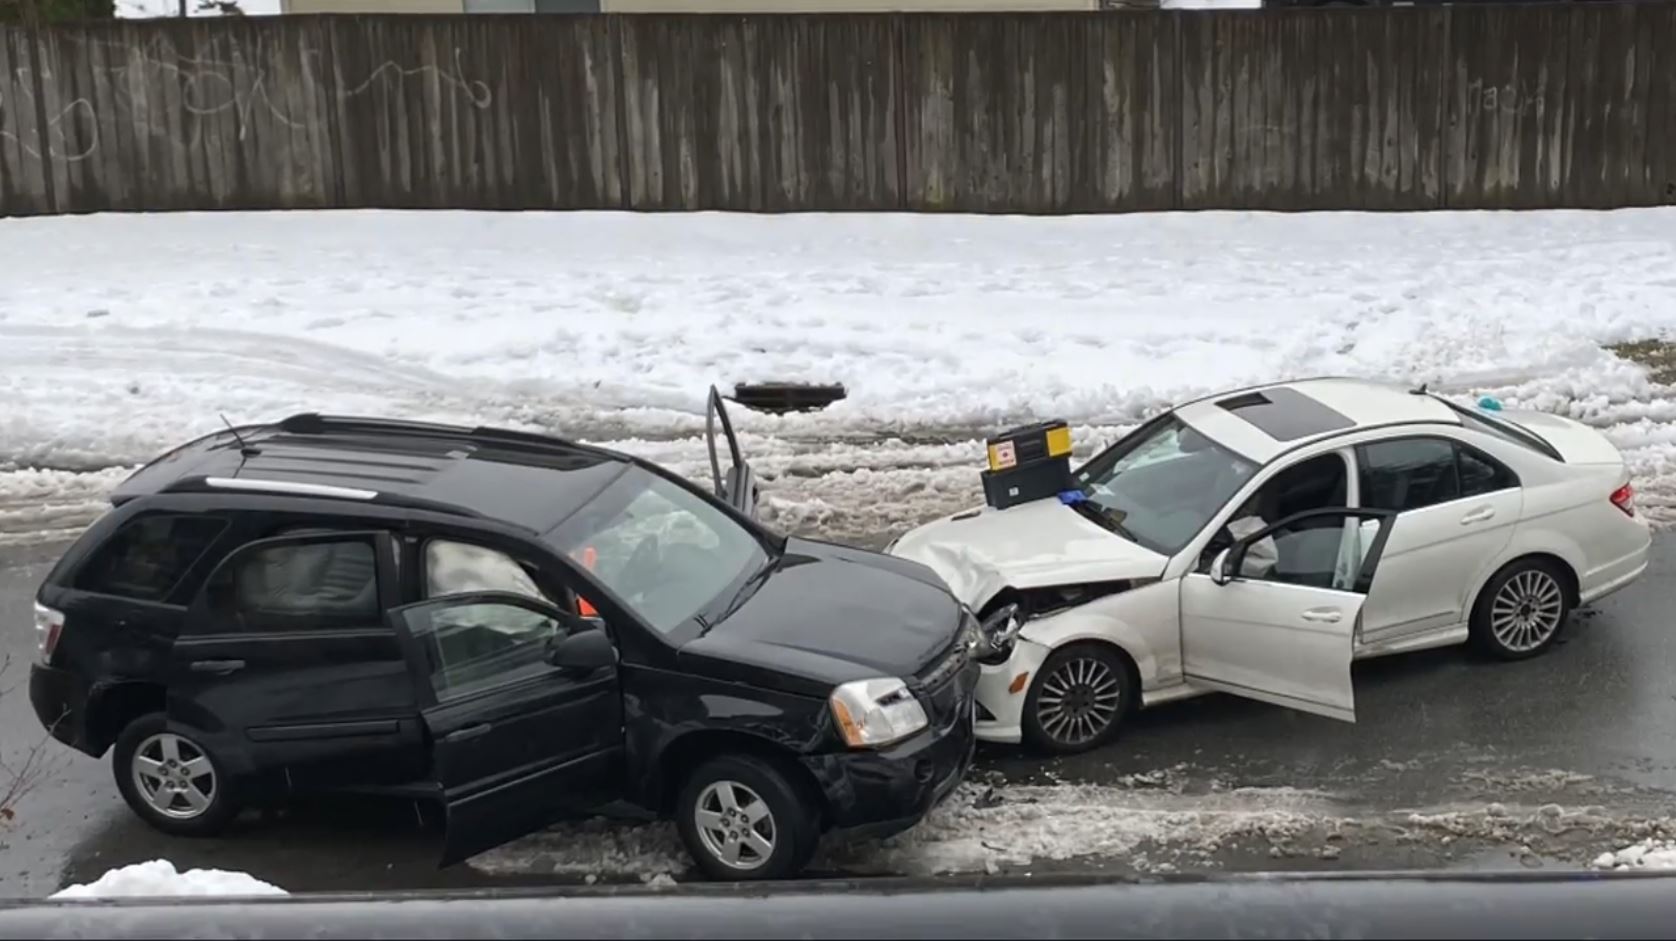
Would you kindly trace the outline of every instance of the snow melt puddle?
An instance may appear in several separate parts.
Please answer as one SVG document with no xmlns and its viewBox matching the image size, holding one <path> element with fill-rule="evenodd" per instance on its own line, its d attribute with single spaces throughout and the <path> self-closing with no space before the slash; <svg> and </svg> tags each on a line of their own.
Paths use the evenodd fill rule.
<svg viewBox="0 0 1676 941">
<path fill-rule="evenodd" d="M 1232 837 L 1261 836 L 1280 841 L 1317 828 L 1331 828 L 1343 815 L 1329 795 L 1287 788 L 1250 788 L 1199 796 L 1136 792 L 1125 788 L 1101 785 L 1021 785 L 992 788 L 967 782 L 917 827 L 887 840 L 848 844 L 830 840 L 810 865 L 813 871 L 865 874 L 926 875 L 998 871 L 1039 861 L 1124 856 L 1147 847 L 1165 846 L 1177 853 L 1207 856 Z M 690 864 L 672 823 L 630 824 L 597 819 L 562 825 L 473 858 L 471 866 L 490 873 L 555 874 L 604 879 L 633 876 L 646 880 L 661 874 L 686 872 Z"/>
</svg>

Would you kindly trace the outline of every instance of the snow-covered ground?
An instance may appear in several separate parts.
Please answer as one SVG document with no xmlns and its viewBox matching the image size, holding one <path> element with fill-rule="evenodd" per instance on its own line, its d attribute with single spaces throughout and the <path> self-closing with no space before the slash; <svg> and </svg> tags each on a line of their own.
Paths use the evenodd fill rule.
<svg viewBox="0 0 1676 941">
<path fill-rule="evenodd" d="M 1676 870 L 1676 841 L 1649 839 L 1618 850 L 1601 854 L 1593 863 L 1594 868 L 1612 870 L 1639 869 Z"/>
<path fill-rule="evenodd" d="M 1676 400 L 1602 344 L 1676 335 L 1676 210 L 1609 212 L 1374 214 L 1199 213 L 1055 218 L 876 215 L 309 212 L 98 216 L 0 220 L 0 530 L 70 529 L 84 521 L 115 474 L 72 475 L 142 461 L 184 436 L 304 410 L 375 412 L 550 429 L 636 451 L 699 473 L 704 390 L 747 380 L 838 381 L 850 396 L 824 412 L 786 417 L 735 414 L 766 484 L 770 519 L 785 528 L 870 539 L 975 500 L 982 430 L 1042 416 L 1070 419 L 1085 453 L 1172 400 L 1277 377 L 1347 374 L 1420 382 L 1466 397 L 1484 393 L 1578 417 L 1603 429 L 1628 454 L 1655 517 L 1676 503 Z"/>
<path fill-rule="evenodd" d="M 219 870 L 192 869 L 180 873 L 172 863 L 165 860 L 154 860 L 110 870 L 92 883 L 69 886 L 53 895 L 54 899 L 88 899 L 130 897 L 201 896 L 236 896 L 241 897 L 285 895 L 285 891 L 244 873 Z"/>
</svg>

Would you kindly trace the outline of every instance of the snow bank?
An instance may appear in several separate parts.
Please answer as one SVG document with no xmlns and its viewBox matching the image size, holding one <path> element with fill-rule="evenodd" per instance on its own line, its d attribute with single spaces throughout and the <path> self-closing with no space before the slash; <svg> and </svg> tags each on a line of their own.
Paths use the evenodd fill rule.
<svg viewBox="0 0 1676 941">
<path fill-rule="evenodd" d="M 206 896 L 268 896 L 289 894 L 283 890 L 244 873 L 218 870 L 193 869 L 181 873 L 167 860 L 153 860 L 111 870 L 92 883 L 67 887 L 51 896 L 56 899 L 79 899 L 131 897 Z"/>
<path fill-rule="evenodd" d="M 1648 839 L 1616 851 L 1603 853 L 1593 861 L 1593 868 L 1611 870 L 1643 869 L 1676 870 L 1676 841 Z"/>
<path fill-rule="evenodd" d="M 735 414 L 753 455 L 768 462 L 767 497 L 790 520 L 833 518 L 839 535 L 883 516 L 868 505 L 831 502 L 842 481 L 807 495 L 805 484 L 862 467 L 903 489 L 948 493 L 956 469 L 962 501 L 978 493 L 970 458 L 984 429 L 1051 415 L 1103 437 L 1187 396 L 1278 378 L 1340 373 L 1400 381 L 1572 415 L 1601 429 L 1627 453 L 1650 514 L 1676 507 L 1676 405 L 1642 368 L 1605 352 L 1603 344 L 1676 333 L 1676 211 L 1360 214 L 1173 213 L 1050 218 L 957 216 L 403 212 L 393 211 L 105 215 L 0 220 L 0 257 L 30 277 L 0 278 L 0 467 L 83 471 L 143 461 L 175 441 L 233 422 L 269 419 L 300 410 L 368 412 L 549 430 L 589 440 L 626 442 L 697 471 L 706 388 L 754 380 L 842 381 L 850 397 L 815 415 Z"/>
</svg>

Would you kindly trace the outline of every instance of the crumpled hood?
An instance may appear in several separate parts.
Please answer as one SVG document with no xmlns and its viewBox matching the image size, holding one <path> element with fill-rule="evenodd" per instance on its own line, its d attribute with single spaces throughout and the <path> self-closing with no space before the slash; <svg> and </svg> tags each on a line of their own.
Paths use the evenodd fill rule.
<svg viewBox="0 0 1676 941">
<path fill-rule="evenodd" d="M 891 548 L 889 553 L 921 563 L 936 571 L 957 598 L 976 610 L 1004 587 L 1024 588 L 1160 576 L 1169 559 L 1104 529 L 1057 500 L 1047 498 L 1000 510 L 987 507 L 957 514 L 924 525 L 906 533 Z"/>
</svg>

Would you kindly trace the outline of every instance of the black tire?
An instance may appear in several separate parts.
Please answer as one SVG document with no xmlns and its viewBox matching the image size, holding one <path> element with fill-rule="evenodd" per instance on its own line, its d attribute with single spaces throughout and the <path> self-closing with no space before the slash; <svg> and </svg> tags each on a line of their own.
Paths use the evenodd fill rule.
<svg viewBox="0 0 1676 941">
<path fill-rule="evenodd" d="M 1473 647 L 1488 657 L 1508 661 L 1528 659 L 1544 652 L 1554 644 L 1566 624 L 1571 608 L 1567 573 L 1551 562 L 1535 558 L 1516 560 L 1503 567 L 1490 578 L 1476 600 L 1470 621 L 1469 633 Z"/>
<path fill-rule="evenodd" d="M 1051 754 L 1076 754 L 1097 748 L 1114 740 L 1133 706 L 1137 692 L 1128 663 L 1120 652 L 1105 644 L 1079 643 L 1056 650 L 1047 658 L 1031 685 L 1023 707 L 1022 734 L 1027 746 Z M 1061 690 L 1068 691 L 1072 700 L 1069 704 Z M 1069 706 L 1073 714 L 1065 714 L 1064 705 Z M 1050 700 L 1043 704 L 1044 694 Z"/>
<path fill-rule="evenodd" d="M 173 836 L 192 837 L 212 836 L 223 831 L 239 811 L 224 764 L 201 743 L 201 738 L 190 731 L 168 728 L 164 713 L 149 713 L 130 722 L 117 738 L 112 753 L 112 767 L 118 789 L 132 810 L 154 828 Z M 191 794 L 207 798 L 207 804 L 201 810 L 190 807 L 187 790 L 171 799 L 178 812 L 167 813 L 149 798 L 136 778 L 136 754 L 143 746 L 147 751 L 141 758 L 160 758 L 168 762 L 165 741 L 158 736 L 172 736 L 175 765 L 161 769 L 168 779 L 150 778 L 159 787 L 177 786 L 189 787 Z M 182 766 L 195 758 L 202 758 L 207 765 Z M 207 766 L 207 773 L 191 774 L 192 769 Z M 155 794 L 157 790 L 147 784 L 146 791 Z"/>
<path fill-rule="evenodd" d="M 675 805 L 677 827 L 690 855 L 708 878 L 723 881 L 750 881 L 792 878 L 800 874 L 817 848 L 820 836 L 819 811 L 814 799 L 778 763 L 753 755 L 735 754 L 709 760 L 692 772 L 684 784 Z M 768 853 L 762 854 L 749 842 L 741 842 L 736 852 L 738 863 L 730 865 L 724 858 L 728 839 L 706 839 L 699 823 L 699 813 L 725 815 L 716 823 L 741 827 L 728 833 L 754 833 L 759 842 L 765 837 L 772 845 Z M 726 818 L 730 811 L 719 798 L 724 790 L 732 788 L 734 810 L 748 814 L 757 800 L 766 806 L 767 816 L 752 823 L 744 817 Z"/>
</svg>

